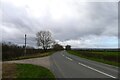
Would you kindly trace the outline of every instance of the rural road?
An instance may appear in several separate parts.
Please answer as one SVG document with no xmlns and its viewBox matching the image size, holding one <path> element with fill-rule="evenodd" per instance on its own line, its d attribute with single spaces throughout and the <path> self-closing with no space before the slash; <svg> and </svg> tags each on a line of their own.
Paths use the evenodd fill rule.
<svg viewBox="0 0 120 80">
<path fill-rule="evenodd" d="M 82 58 L 80 58 L 76 56 L 69 54 L 65 51 L 59 51 L 61 52 L 57 52 L 50 57 L 51 67 L 50 69 L 54 72 L 57 78 L 118 78 L 118 68 L 113 66 L 108 65 L 101 63 L 89 60 Z"/>
<path fill-rule="evenodd" d="M 39 58 L 35 58 L 20 60 L 10 61 L 6 61 L 3 63 L 23 63 L 32 64 L 36 65 L 43 66 L 49 69 L 53 72 L 57 79 L 58 78 L 118 78 L 118 67 L 116 67 L 112 66 L 97 62 L 89 60 L 83 58 L 79 58 L 79 57 L 69 54 L 65 51 L 61 51 L 57 52 L 50 56 Z"/>
</svg>

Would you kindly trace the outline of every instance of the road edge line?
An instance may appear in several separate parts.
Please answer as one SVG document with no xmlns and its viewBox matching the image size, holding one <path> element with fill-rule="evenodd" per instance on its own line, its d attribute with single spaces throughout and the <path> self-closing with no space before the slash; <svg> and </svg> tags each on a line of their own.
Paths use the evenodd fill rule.
<svg viewBox="0 0 120 80">
<path fill-rule="evenodd" d="M 96 69 L 86 65 L 79 62 L 78 64 L 79 64 L 90 69 L 100 73 L 113 78 L 117 78 L 104 72 L 100 71 Z"/>
</svg>

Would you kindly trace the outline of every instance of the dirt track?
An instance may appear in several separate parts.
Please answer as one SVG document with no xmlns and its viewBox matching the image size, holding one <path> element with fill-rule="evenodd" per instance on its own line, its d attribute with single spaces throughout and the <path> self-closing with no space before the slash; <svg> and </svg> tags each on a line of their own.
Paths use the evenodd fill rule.
<svg viewBox="0 0 120 80">
<path fill-rule="evenodd" d="M 45 67 L 49 69 L 50 69 L 50 59 L 49 61 L 50 57 L 48 56 L 46 57 L 38 58 L 34 58 L 21 60 L 10 61 L 6 61 L 3 63 L 24 63 L 37 65 Z"/>
</svg>

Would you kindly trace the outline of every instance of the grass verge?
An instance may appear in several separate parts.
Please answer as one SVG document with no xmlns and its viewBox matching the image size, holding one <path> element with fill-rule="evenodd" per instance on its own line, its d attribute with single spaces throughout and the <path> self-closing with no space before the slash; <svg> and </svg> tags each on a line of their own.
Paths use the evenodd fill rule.
<svg viewBox="0 0 120 80">
<path fill-rule="evenodd" d="M 25 59 L 36 58 L 48 56 L 52 55 L 55 51 L 49 51 L 51 52 L 38 53 L 33 54 L 29 55 L 26 55 L 14 58 L 6 60 L 5 61 L 20 60 Z"/>
<path fill-rule="evenodd" d="M 120 63 L 116 62 L 118 61 L 114 62 L 116 61 L 111 61 L 107 60 L 97 57 L 91 56 L 93 57 L 89 57 L 79 53 L 81 52 L 79 51 L 68 50 L 67 52 L 71 54 L 76 55 L 76 56 L 84 58 L 95 61 L 100 62 L 111 65 L 115 66 L 120 67 Z M 96 54 L 97 54 L 97 53 L 96 52 Z"/>
<path fill-rule="evenodd" d="M 48 78 L 50 80 L 55 80 L 55 76 L 53 75 L 51 71 L 41 66 L 38 66 L 30 64 L 10 64 L 6 63 L 3 65 L 7 67 L 3 70 L 3 78 L 16 78 L 21 80 L 22 78 L 22 80 L 28 78 L 32 78 L 30 79 L 35 78 Z M 14 71 L 11 71 L 12 70 Z"/>
</svg>

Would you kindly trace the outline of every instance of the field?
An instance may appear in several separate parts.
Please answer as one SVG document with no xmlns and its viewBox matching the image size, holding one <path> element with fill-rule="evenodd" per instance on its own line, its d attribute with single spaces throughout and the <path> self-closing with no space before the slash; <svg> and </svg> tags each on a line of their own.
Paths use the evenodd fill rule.
<svg viewBox="0 0 120 80">
<path fill-rule="evenodd" d="M 101 62 L 112 65 L 117 66 L 119 66 L 120 68 L 120 62 L 119 57 L 120 59 L 120 53 L 117 51 L 104 51 L 92 50 L 94 51 L 90 50 L 86 51 L 87 50 L 68 50 L 69 53 L 77 56 L 82 57 L 93 60 Z"/>
<path fill-rule="evenodd" d="M 2 75 L 3 79 L 8 78 L 19 78 L 17 79 L 26 78 L 24 79 L 29 78 L 34 78 L 32 79 L 37 78 L 49 78 L 51 80 L 55 80 L 55 78 L 53 74 L 52 75 L 51 71 L 41 66 L 38 66 L 30 64 L 18 64 L 8 63 L 4 63 L 3 66 L 3 74 Z"/>
</svg>

